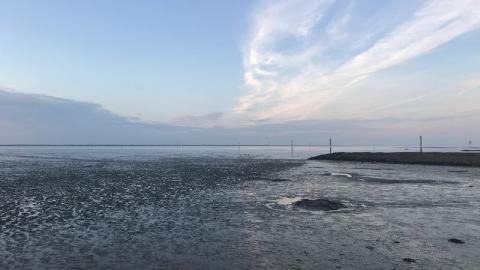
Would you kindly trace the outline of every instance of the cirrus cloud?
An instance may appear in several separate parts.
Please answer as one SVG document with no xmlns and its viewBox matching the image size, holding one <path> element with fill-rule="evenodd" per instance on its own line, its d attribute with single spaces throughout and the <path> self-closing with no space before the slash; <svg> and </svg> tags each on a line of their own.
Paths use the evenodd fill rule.
<svg viewBox="0 0 480 270">
<path fill-rule="evenodd" d="M 408 61 L 427 54 L 463 34 L 480 27 L 480 2 L 475 0 L 460 0 L 456 1 L 442 0 L 418 1 L 413 6 L 411 14 L 406 12 L 398 23 L 391 23 L 391 27 L 380 34 L 375 32 L 382 26 L 371 24 L 359 29 L 356 25 L 367 16 L 375 17 L 382 13 L 392 12 L 391 7 L 381 7 L 369 14 L 363 14 L 356 7 L 363 5 L 370 5 L 372 9 L 376 8 L 375 3 L 366 1 L 351 1 L 341 5 L 337 2 L 325 0 L 303 1 L 288 0 L 262 2 L 254 13 L 251 35 L 244 50 L 245 83 L 250 92 L 240 98 L 235 109 L 237 113 L 245 114 L 254 119 L 266 119 L 274 121 L 320 119 L 335 115 L 340 118 L 349 116 L 351 111 L 330 110 L 336 105 L 348 100 L 350 94 L 360 90 L 358 83 L 376 76 L 383 71 L 399 66 Z M 416 93 L 405 98 L 405 104 L 417 99 L 424 93 Z M 403 102 L 395 99 L 394 104 Z M 370 95 L 367 90 L 363 95 Z M 373 115 L 362 115 L 367 118 Z M 386 26 L 390 23 L 382 21 Z"/>
</svg>

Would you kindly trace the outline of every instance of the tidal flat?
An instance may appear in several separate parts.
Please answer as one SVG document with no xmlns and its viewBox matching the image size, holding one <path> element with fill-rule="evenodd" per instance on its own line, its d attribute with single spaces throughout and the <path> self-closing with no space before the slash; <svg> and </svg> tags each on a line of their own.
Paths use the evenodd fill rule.
<svg viewBox="0 0 480 270">
<path fill-rule="evenodd" d="M 201 155 L 197 153 L 160 155 L 144 150 L 136 150 L 135 155 L 128 154 L 130 149 L 73 150 L 66 153 L 51 148 L 49 151 L 7 151 L 0 154 L 0 269 L 7 269 L 137 269 L 439 269 L 477 269 L 480 264 L 480 168 L 321 161 L 310 161 L 299 159 L 267 158 L 263 156 L 227 154 Z"/>
</svg>

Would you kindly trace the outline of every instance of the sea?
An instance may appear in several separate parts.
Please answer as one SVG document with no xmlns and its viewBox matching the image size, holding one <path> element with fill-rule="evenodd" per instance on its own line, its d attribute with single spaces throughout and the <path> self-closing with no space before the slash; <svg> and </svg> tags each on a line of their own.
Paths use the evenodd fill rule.
<svg viewBox="0 0 480 270">
<path fill-rule="evenodd" d="M 306 160 L 309 157 L 330 152 L 327 146 L 264 146 L 0 146 L 0 269 L 480 269 L 480 168 L 324 161 Z M 408 147 L 335 146 L 333 151 L 419 151 Z M 321 200 L 338 203 L 344 207 L 333 210 L 301 207 L 306 200 Z M 460 151 L 456 148 L 427 148 L 423 151 Z"/>
</svg>

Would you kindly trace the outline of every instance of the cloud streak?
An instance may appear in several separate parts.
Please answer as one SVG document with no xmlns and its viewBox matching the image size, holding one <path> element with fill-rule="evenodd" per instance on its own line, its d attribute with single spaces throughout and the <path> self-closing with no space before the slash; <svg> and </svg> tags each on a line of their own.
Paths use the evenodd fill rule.
<svg viewBox="0 0 480 270">
<path fill-rule="evenodd" d="M 285 1 L 268 1 L 263 3 L 254 14 L 254 22 L 251 36 L 244 51 L 245 83 L 251 91 L 240 99 L 235 111 L 246 114 L 255 119 L 267 119 L 272 121 L 320 119 L 334 115 L 341 118 L 348 116 L 342 111 L 325 111 L 346 100 L 349 94 L 359 90 L 358 83 L 375 76 L 384 71 L 431 52 L 435 49 L 465 33 L 480 27 L 480 2 L 473 0 L 461 0 L 457 1 L 439 0 L 426 1 L 417 5 L 416 11 L 381 37 L 371 40 L 368 47 L 358 53 L 354 49 L 358 36 L 368 36 L 374 29 L 366 28 L 359 32 L 350 32 L 361 14 L 356 14 L 355 8 L 365 2 L 351 2 L 342 8 L 331 1 L 303 1 L 287 0 Z M 344 61 L 330 61 L 330 56 L 336 54 L 339 46 L 349 55 L 339 57 Z M 414 97 L 406 97 L 406 102 Z"/>
</svg>

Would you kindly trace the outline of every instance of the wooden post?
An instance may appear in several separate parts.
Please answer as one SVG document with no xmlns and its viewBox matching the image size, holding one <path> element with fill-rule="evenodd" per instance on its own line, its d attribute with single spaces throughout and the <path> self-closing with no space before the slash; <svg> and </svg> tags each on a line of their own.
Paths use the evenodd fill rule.
<svg viewBox="0 0 480 270">
<path fill-rule="evenodd" d="M 329 142 L 329 153 L 332 154 L 332 140 L 330 137 Z"/>
<path fill-rule="evenodd" d="M 291 140 L 291 154 L 293 157 L 294 146 L 294 142 L 295 141 Z"/>
<path fill-rule="evenodd" d="M 423 145 L 422 136 L 420 136 L 420 153 L 423 153 Z"/>
</svg>

